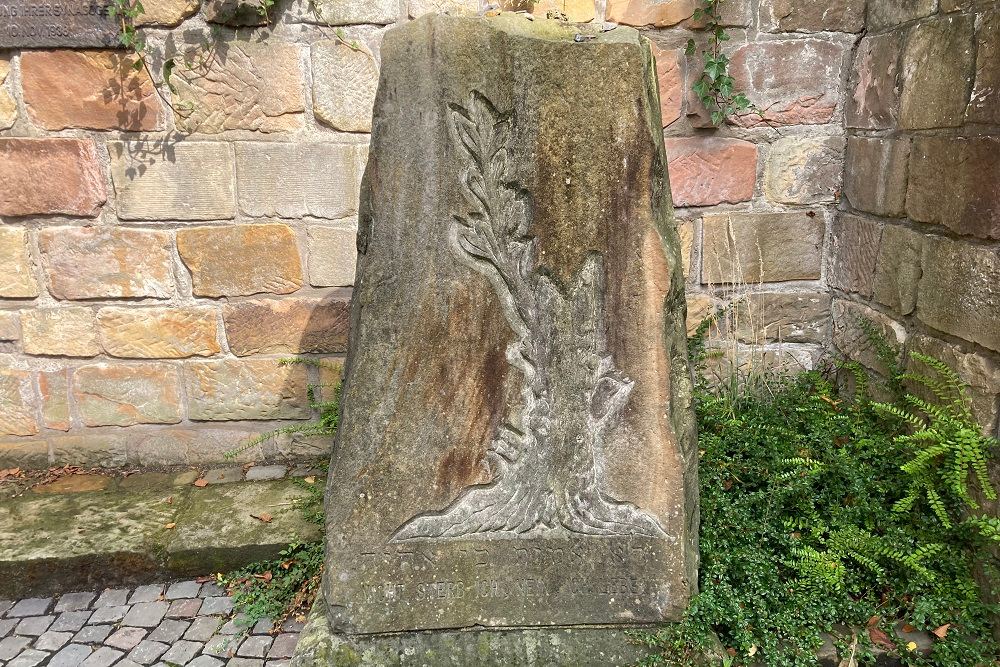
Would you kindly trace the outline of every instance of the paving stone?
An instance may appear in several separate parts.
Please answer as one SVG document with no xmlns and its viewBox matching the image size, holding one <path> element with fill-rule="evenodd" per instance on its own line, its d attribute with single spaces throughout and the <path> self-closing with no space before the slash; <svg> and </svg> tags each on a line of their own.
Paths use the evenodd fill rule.
<svg viewBox="0 0 1000 667">
<path fill-rule="evenodd" d="M 107 639 L 111 632 L 113 626 L 107 625 L 91 625 L 83 628 L 74 636 L 74 642 L 93 644 L 102 643 Z"/>
<path fill-rule="evenodd" d="M 250 636 L 239 647 L 237 651 L 237 655 L 243 657 L 261 658 L 265 657 L 273 641 L 270 636 Z"/>
<path fill-rule="evenodd" d="M 161 656 L 162 660 L 167 663 L 184 664 L 191 660 L 202 648 L 202 643 L 182 640 L 174 642 L 167 652 Z"/>
<path fill-rule="evenodd" d="M 38 636 L 44 633 L 56 618 L 52 615 L 47 616 L 36 616 L 23 618 L 15 629 L 15 634 L 30 636 Z"/>
<path fill-rule="evenodd" d="M 68 645 L 53 656 L 49 664 L 50 667 L 77 667 L 87 658 L 91 655 L 92 651 L 90 647 L 75 643 Z"/>
<path fill-rule="evenodd" d="M 74 593 L 69 593 L 62 595 L 56 603 L 54 611 L 59 612 L 77 611 L 89 609 L 96 596 L 93 592 L 78 592 Z"/>
<path fill-rule="evenodd" d="M 221 618 L 204 616 L 195 619 L 192 623 L 191 626 L 184 635 L 184 639 L 193 641 L 204 642 L 208 641 L 215 633 L 218 628 L 221 624 Z"/>
<path fill-rule="evenodd" d="M 197 615 L 202 605 L 202 600 L 197 598 L 192 599 L 181 599 L 172 601 L 166 615 L 169 618 L 192 618 Z"/>
<path fill-rule="evenodd" d="M 226 663 L 228 667 L 264 667 L 264 663 L 263 660 L 246 658 L 232 658 Z"/>
<path fill-rule="evenodd" d="M 156 642 L 164 642 L 170 645 L 180 639 L 180 638 L 188 628 L 190 624 L 189 622 L 173 620 L 163 620 L 152 632 L 147 639 Z"/>
<path fill-rule="evenodd" d="M 182 581 L 170 585 L 167 590 L 164 597 L 168 600 L 174 600 L 184 598 L 196 598 L 202 585 L 196 581 Z"/>
<path fill-rule="evenodd" d="M 11 659 L 19 653 L 31 643 L 31 638 L 19 636 L 11 636 L 0 641 L 0 661 Z"/>
<path fill-rule="evenodd" d="M 7 664 L 7 667 L 34 667 L 41 664 L 51 655 L 49 652 L 41 651 L 34 649 L 30 649 L 20 654 L 17 658 Z M 63 663 L 61 667 L 69 667 L 70 663 Z"/>
<path fill-rule="evenodd" d="M 255 635 L 262 634 L 269 634 L 273 626 L 273 620 L 267 617 L 265 617 L 258 620 L 252 628 L 251 633 Z"/>
<path fill-rule="evenodd" d="M 233 607 L 232 601 L 229 597 L 219 596 L 213 597 L 205 598 L 201 613 L 204 615 L 228 614 L 232 611 Z"/>
<path fill-rule="evenodd" d="M 144 602 L 151 602 L 160 600 L 164 589 L 163 585 L 149 585 L 138 587 L 133 593 L 129 600 L 129 604 L 134 604 Z"/>
<path fill-rule="evenodd" d="M 18 601 L 7 613 L 8 618 L 18 617 L 37 616 L 45 614 L 52 602 L 52 598 L 29 598 Z"/>
<path fill-rule="evenodd" d="M 270 660 L 265 663 L 265 667 L 290 667 L 290 661 L 286 660 L 280 660 L 272 661 Z"/>
<path fill-rule="evenodd" d="M 125 654 L 118 650 L 104 646 L 101 646 L 82 663 L 80 667 L 108 667 Z"/>
<path fill-rule="evenodd" d="M 168 650 L 169 645 L 161 642 L 151 641 L 147 639 L 142 641 L 129 653 L 128 658 L 142 665 L 149 665 L 153 663 Z"/>
<path fill-rule="evenodd" d="M 6 600 L 0 600 L 0 618 L 13 606 L 14 602 Z"/>
<path fill-rule="evenodd" d="M 15 619 L 7 619 L 5 620 L 0 620 L 0 639 L 5 638 L 17 624 L 19 620 Z"/>
<path fill-rule="evenodd" d="M 63 647 L 73 636 L 73 632 L 58 632 L 50 630 L 40 635 L 38 639 L 35 643 L 35 648 L 42 650 L 56 651 Z"/>
<path fill-rule="evenodd" d="M 247 481 L 274 480 L 283 478 L 288 470 L 287 466 L 279 465 L 271 465 L 269 466 L 255 466 L 250 468 L 247 472 L 245 477 Z"/>
<path fill-rule="evenodd" d="M 208 597 L 221 596 L 225 596 L 225 589 L 214 582 L 209 582 L 204 584 L 198 597 L 206 598 Z"/>
<path fill-rule="evenodd" d="M 228 657 L 235 653 L 240 641 L 233 636 L 221 635 L 215 635 L 206 643 L 203 652 L 208 655 L 219 657 Z"/>
<path fill-rule="evenodd" d="M 234 635 L 244 633 L 244 635 L 249 626 L 247 614 L 240 613 L 228 621 L 218 630 L 218 634 L 229 635 Z"/>
<path fill-rule="evenodd" d="M 202 655 L 188 663 L 187 667 L 219 667 L 223 665 L 223 661 L 207 655 Z"/>
<path fill-rule="evenodd" d="M 202 478 L 210 484 L 218 484 L 236 482 L 241 481 L 243 474 L 241 467 L 228 467 L 228 468 L 209 469 Z"/>
<path fill-rule="evenodd" d="M 127 602 L 129 590 L 125 589 L 105 589 L 94 604 L 95 608 L 125 605 Z"/>
<path fill-rule="evenodd" d="M 267 655 L 268 658 L 290 658 L 297 643 L 299 635 L 291 633 L 284 633 L 279 635 L 275 638 Z"/>
<path fill-rule="evenodd" d="M 141 628 L 133 627 L 123 627 L 110 636 L 105 642 L 106 645 L 125 650 L 129 650 L 135 647 L 146 635 L 147 631 Z"/>
<path fill-rule="evenodd" d="M 64 631 L 75 632 L 83 628 L 94 612 L 89 611 L 68 611 L 60 614 L 49 628 L 52 631 Z"/>
<path fill-rule="evenodd" d="M 292 619 L 287 619 L 282 625 L 283 632 L 293 633 L 297 633 L 301 632 L 305 628 L 305 624 L 299 621 Z"/>
<path fill-rule="evenodd" d="M 142 666 L 130 659 L 126 658 L 116 664 L 115 667 L 140 667 Z"/>
<path fill-rule="evenodd" d="M 92 624 L 97 625 L 104 623 L 112 623 L 122 620 L 131 608 L 124 606 L 119 606 L 99 607 L 94 613 L 89 622 Z"/>
<path fill-rule="evenodd" d="M 148 628 L 157 626 L 163 619 L 169 606 L 168 602 L 162 601 L 155 602 L 143 602 L 133 605 L 123 621 L 123 625 L 144 627 Z"/>
</svg>

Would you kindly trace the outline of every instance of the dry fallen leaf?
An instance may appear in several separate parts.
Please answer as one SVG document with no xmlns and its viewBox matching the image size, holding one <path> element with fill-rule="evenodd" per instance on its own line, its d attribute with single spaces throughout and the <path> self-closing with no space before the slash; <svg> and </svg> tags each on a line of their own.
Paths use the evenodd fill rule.
<svg viewBox="0 0 1000 667">
<path fill-rule="evenodd" d="M 174 499 L 173 496 L 170 496 L 166 499 L 166 503 L 169 504 L 173 504 Z"/>
<path fill-rule="evenodd" d="M 943 639 L 947 634 L 951 624 L 945 624 L 940 626 L 932 631 L 932 634 L 941 639 Z"/>
<path fill-rule="evenodd" d="M 204 478 L 199 478 L 193 483 L 195 487 L 202 488 L 207 487 L 208 483 Z"/>
<path fill-rule="evenodd" d="M 869 637 L 874 644 L 881 646 L 889 650 L 895 650 L 895 645 L 886 633 L 880 629 L 872 626 L 868 628 Z"/>
<path fill-rule="evenodd" d="M 880 619 L 879 615 L 874 615 L 869 618 L 866 624 L 866 627 L 874 627 L 879 623 Z"/>
<path fill-rule="evenodd" d="M 270 582 L 272 580 L 273 576 L 270 571 L 267 571 L 262 574 L 256 574 L 252 576 L 255 578 L 260 579 L 266 582 Z"/>
<path fill-rule="evenodd" d="M 915 631 L 916 631 L 916 627 L 909 624 L 904 624 L 901 629 L 902 629 L 902 632 L 907 633 L 911 633 Z"/>
<path fill-rule="evenodd" d="M 316 476 L 308 476 L 304 478 L 304 482 L 308 484 L 314 484 L 316 480 Z"/>
<path fill-rule="evenodd" d="M 251 514 L 250 516 L 259 520 L 265 523 L 270 523 L 273 518 L 268 512 L 263 512 L 259 514 Z"/>
<path fill-rule="evenodd" d="M 175 528 L 176 524 L 175 522 L 171 522 L 164 525 L 165 530 L 166 529 L 171 529 Z"/>
</svg>

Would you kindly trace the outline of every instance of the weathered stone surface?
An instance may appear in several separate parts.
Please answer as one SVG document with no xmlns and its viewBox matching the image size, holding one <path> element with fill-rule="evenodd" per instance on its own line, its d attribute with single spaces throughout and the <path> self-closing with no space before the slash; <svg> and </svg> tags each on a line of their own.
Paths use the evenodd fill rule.
<svg viewBox="0 0 1000 667">
<path fill-rule="evenodd" d="M 682 51 L 675 49 L 661 49 L 651 42 L 651 47 L 656 63 L 657 78 L 660 98 L 660 109 L 662 124 L 664 128 L 678 119 L 681 114 L 682 105 L 685 95 L 683 60 Z"/>
<path fill-rule="evenodd" d="M 314 112 L 318 120 L 338 130 L 349 132 L 370 132 L 372 111 L 378 79 L 378 71 L 374 56 L 362 47 L 353 47 L 340 40 L 325 40 L 313 44 L 311 50 Z"/>
<path fill-rule="evenodd" d="M 94 466 L 107 467 L 120 467 L 126 464 L 126 436 L 118 433 L 98 432 L 91 431 L 76 435 L 67 435 L 50 438 L 53 462 L 60 465 Z"/>
<path fill-rule="evenodd" d="M 843 169 L 844 139 L 838 136 L 788 137 L 777 140 L 771 145 L 766 164 L 764 176 L 764 194 L 773 202 L 789 204 L 811 204 L 835 201 L 840 190 Z"/>
<path fill-rule="evenodd" d="M 955 345 L 924 335 L 915 335 L 909 340 L 908 349 L 928 355 L 943 362 L 953 369 L 967 385 L 974 415 L 989 434 L 995 432 L 993 428 L 997 420 L 997 396 L 1000 392 L 1000 365 L 995 358 L 972 352 L 967 352 Z M 909 359 L 910 370 L 934 377 L 934 371 L 915 360 Z"/>
<path fill-rule="evenodd" d="M 627 27 L 601 34 L 597 28 L 503 15 L 493 18 L 425 17 L 388 32 L 382 44 L 382 83 L 375 104 L 371 155 L 363 183 L 359 221 L 359 276 L 352 301 L 352 330 L 336 456 L 332 462 L 325 600 L 330 603 L 327 621 L 348 640 L 357 633 L 482 626 L 537 626 L 642 622 L 680 618 L 693 584 L 694 439 L 685 348 L 681 260 L 667 189 L 660 186 L 666 165 L 656 107 L 654 64 L 646 42 Z M 582 48 L 573 39 L 582 29 L 597 35 Z M 512 644 L 497 660 L 518 665 Z M 408 553 L 420 554 L 419 571 L 409 566 Z M 298 664 L 327 664 L 328 653 Z"/>
<path fill-rule="evenodd" d="M 867 20 L 869 30 L 876 31 L 930 15 L 936 10 L 937 0 L 870 0 L 868 4 L 868 13 Z"/>
<path fill-rule="evenodd" d="M 1000 248 L 981 246 L 944 238 L 927 237 L 922 244 L 922 271 L 919 283 L 916 314 L 918 318 L 928 326 L 978 344 L 995 351 L 1000 351 L 1000 327 L 996 326 L 1000 318 Z"/>
<path fill-rule="evenodd" d="M 112 364 L 101 363 L 78 367 L 73 373 L 73 394 L 82 422 L 88 426 L 103 426 L 108 425 L 125 426 L 143 423 L 177 423 L 181 419 L 178 371 L 176 366 L 163 363 L 120 363 Z"/>
<path fill-rule="evenodd" d="M 921 273 L 921 259 L 924 236 L 901 225 L 885 225 L 878 248 L 878 257 L 875 264 L 874 283 L 874 297 L 876 301 L 890 308 L 893 312 L 903 315 L 911 314 L 916 306 L 918 283 Z"/>
<path fill-rule="evenodd" d="M 874 289 L 874 279 L 883 225 L 857 216 L 841 213 L 834 219 L 831 241 L 832 245 L 831 254 L 832 259 L 828 279 L 832 286 L 845 291 L 858 293 L 865 297 L 872 297 Z"/>
<path fill-rule="evenodd" d="M 831 301 L 828 293 L 776 293 L 751 293 L 738 300 L 727 314 L 727 325 L 737 339 L 745 343 L 760 344 L 773 342 L 792 343 L 825 343 L 831 315 L 830 311 Z"/>
<path fill-rule="evenodd" d="M 840 98 L 840 84 L 847 47 L 836 42 L 812 38 L 751 43 L 738 48 L 731 58 L 730 71 L 735 80 L 735 89 L 744 91 L 761 112 L 742 116 L 737 121 L 740 125 L 752 126 L 764 123 L 774 125 L 825 124 L 832 119 Z"/>
<path fill-rule="evenodd" d="M 230 350 L 238 357 L 258 354 L 315 353 L 320 354 L 346 351 L 349 326 L 348 300 L 344 298 L 321 298 L 262 299 L 242 301 L 225 305 L 223 311 L 226 333 Z"/>
<path fill-rule="evenodd" d="M 357 213 L 360 159 L 360 147 L 350 144 L 312 143 L 275 143 L 241 142 L 236 144 L 236 161 L 240 210 L 248 215 L 262 217 L 300 218 L 304 216 L 338 219 Z M 282 178 L 275 178 L 275 174 L 282 174 Z"/>
<path fill-rule="evenodd" d="M 50 464 L 48 443 L 44 440 L 34 439 L 19 439 L 21 440 L 0 441 L 0 465 L 7 467 L 20 467 L 28 469 L 46 468 Z"/>
<path fill-rule="evenodd" d="M 310 8 L 303 20 L 328 25 L 341 25 L 368 24 L 385 25 L 396 22 L 400 18 L 398 0 L 310 0 Z"/>
<path fill-rule="evenodd" d="M 86 139 L 54 138 L 39 139 L 19 138 L 0 138 L 0 183 L 5 184 L 0 191 L 0 216 L 21 216 L 47 214 L 61 214 L 90 217 L 95 216 L 106 199 L 106 188 L 94 141 Z"/>
<path fill-rule="evenodd" d="M 901 82 L 899 59 L 905 32 L 894 31 L 885 34 L 865 36 L 860 42 L 851 74 L 849 87 L 850 95 L 846 107 L 847 126 L 868 129 L 885 129 L 894 127 L 898 119 Z"/>
<path fill-rule="evenodd" d="M 217 310 L 211 307 L 175 307 L 165 308 L 106 307 L 100 309 L 97 316 L 101 343 L 105 351 L 111 356 L 129 358 L 180 358 L 194 356 L 210 356 L 219 352 L 221 348 L 217 336 Z"/>
<path fill-rule="evenodd" d="M 889 344 L 901 350 L 907 339 L 907 334 L 902 324 L 878 311 L 860 303 L 841 299 L 834 299 L 832 308 L 833 322 L 833 344 L 847 358 L 857 361 L 887 377 L 891 371 L 878 357 L 876 346 L 866 328 L 870 328 L 879 334 Z"/>
<path fill-rule="evenodd" d="M 692 16 L 696 3 L 692 0 L 607 0 L 605 15 L 608 21 L 626 25 L 664 27 L 674 25 Z"/>
<path fill-rule="evenodd" d="M 448 13 L 457 14 L 478 12 L 480 8 L 480 0 L 408 0 L 408 15 L 412 18 L 418 18 L 424 14 L 435 13 Z"/>
<path fill-rule="evenodd" d="M 562 17 L 571 22 L 587 22 L 593 20 L 596 16 L 595 0 L 502 0 L 499 7 L 506 11 L 527 11 L 538 17 L 546 18 L 551 15 Z M 464 5 L 476 4 L 469 0 L 465 0 Z"/>
<path fill-rule="evenodd" d="M 33 274 L 30 254 L 28 245 L 29 241 L 27 230 L 19 227 L 0 227 L 0 298 L 32 298 L 38 296 L 39 292 Z"/>
<path fill-rule="evenodd" d="M 0 311 L 0 341 L 15 341 L 20 339 L 19 313 L 16 311 Z"/>
<path fill-rule="evenodd" d="M 82 228 L 59 227 L 42 229 L 37 236 L 50 293 L 60 299 L 124 298 L 135 297 L 169 298 L 174 292 L 172 265 L 172 241 L 169 233 L 158 231 L 150 231 L 101 226 Z"/>
<path fill-rule="evenodd" d="M 304 102 L 304 80 L 301 65 L 301 49 L 298 45 L 276 42 L 227 41 L 214 44 L 213 57 L 206 59 L 207 65 L 190 69 L 176 68 L 173 79 L 175 90 L 175 119 L 178 129 L 185 132 L 214 134 L 230 130 L 252 130 L 263 133 L 287 132 L 299 129 L 303 125 Z"/>
<path fill-rule="evenodd" d="M 683 273 L 685 279 L 689 278 L 693 256 L 696 236 L 700 237 L 696 225 L 693 221 L 678 221 L 677 228 L 680 244 L 680 250 Z"/>
<path fill-rule="evenodd" d="M 117 197 L 117 214 L 122 220 L 215 220 L 232 218 L 235 214 L 235 179 L 233 160 L 230 147 L 225 143 L 202 142 L 182 142 L 170 147 L 163 155 L 151 154 L 141 142 L 114 142 L 109 144 L 112 176 Z"/>
<path fill-rule="evenodd" d="M 303 419 L 312 416 L 306 393 L 307 389 L 306 369 L 301 365 L 281 365 L 277 359 L 227 360 L 187 362 L 184 367 L 184 379 L 188 404 L 189 419 L 208 421 L 280 419 Z"/>
<path fill-rule="evenodd" d="M 691 137 L 687 138 L 668 138 L 665 142 L 669 166 L 669 176 L 674 205 L 679 206 L 704 206 L 747 201 L 752 198 L 756 180 L 757 148 L 750 142 L 733 139 L 713 137 Z"/>
<path fill-rule="evenodd" d="M 823 217 L 815 212 L 798 211 L 785 213 L 741 213 L 705 215 L 703 219 L 702 282 L 709 284 L 773 282 L 816 279 L 820 278 L 824 229 Z"/>
<path fill-rule="evenodd" d="M 65 369 L 54 371 L 43 371 L 38 373 L 38 382 L 41 401 L 42 420 L 46 428 L 64 431 L 68 431 L 71 425 L 69 403 L 69 371 Z"/>
<path fill-rule="evenodd" d="M 903 63 L 899 126 L 906 129 L 916 129 L 960 126 L 964 118 L 973 76 L 974 58 L 973 44 L 975 31 L 973 15 L 957 16 L 952 15 L 921 23 L 908 32 L 901 59 Z"/>
<path fill-rule="evenodd" d="M 267 26 L 270 20 L 264 10 L 264 6 L 261 0 L 205 0 L 203 4 L 203 14 L 207 22 L 237 27 L 248 26 Z"/>
<path fill-rule="evenodd" d="M 52 51 L 27 51 L 22 54 L 20 67 L 23 97 L 28 116 L 35 125 L 50 130 L 77 128 L 104 130 L 113 129 L 140 131 L 162 129 L 164 114 L 161 102 L 145 68 L 134 69 L 135 57 L 119 51 L 93 50 L 56 50 Z"/>
<path fill-rule="evenodd" d="M 89 357 L 100 353 L 93 310 L 85 307 L 66 307 L 25 310 L 21 315 L 22 335 L 22 347 L 25 354 Z"/>
<path fill-rule="evenodd" d="M 201 296 L 235 296 L 265 293 L 285 294 L 297 291 L 303 283 L 300 257 L 293 232 L 288 226 L 279 224 L 255 224 L 251 225 L 198 227 L 179 230 L 176 235 L 180 257 L 191 273 L 194 294 Z"/>
<path fill-rule="evenodd" d="M 977 45 L 975 73 L 975 80 L 966 114 L 966 121 L 995 125 L 1000 124 L 1000 10 L 983 13 L 977 37 Z M 2 99 L 0 99 L 0 108 L 2 108 Z"/>
<path fill-rule="evenodd" d="M 127 449 L 127 461 L 128 465 L 155 466 L 184 464 L 191 465 L 213 464 L 225 461 L 243 463 L 268 459 L 275 451 L 271 441 L 266 440 L 264 444 L 253 447 L 232 459 L 226 459 L 225 454 L 244 445 L 250 439 L 261 435 L 271 430 L 264 426 L 255 429 L 239 428 L 229 424 L 212 425 L 204 423 L 192 428 L 178 428 L 158 429 L 152 432 L 130 434 Z"/>
<path fill-rule="evenodd" d="M 1000 137 L 941 137 L 919 136 L 914 138 L 910 154 L 906 209 L 907 215 L 913 220 L 944 225 L 956 232 L 991 239 L 1000 238 L 1000 165 Z"/>
<path fill-rule="evenodd" d="M 176 26 L 184 19 L 190 17 L 199 10 L 199 0 L 148 0 L 142 4 L 145 11 L 134 19 L 136 26 Z"/>
<path fill-rule="evenodd" d="M 812 32 L 831 31 L 857 33 L 861 31 L 864 23 L 865 5 L 864 0 L 838 0 L 831 2 L 824 0 L 763 0 L 760 5 L 760 29 L 772 32 Z"/>
<path fill-rule="evenodd" d="M 7 83 L 10 72 L 10 57 L 5 55 L 0 57 L 0 131 L 12 127 L 17 118 L 17 105 L 11 93 L 10 88 L 11 84 Z"/>
<path fill-rule="evenodd" d="M 686 331 L 689 336 L 695 333 L 704 320 L 716 314 L 721 309 L 722 305 L 720 301 L 709 294 L 687 291 L 686 296 L 687 313 L 686 322 Z M 714 324 L 709 331 L 709 336 L 718 333 L 718 325 Z"/>
<path fill-rule="evenodd" d="M 27 371 L 8 368 L 0 368 L 0 434 L 22 436 L 28 436 L 37 434 L 39 430 L 36 411 L 38 401 L 32 386 L 31 374 Z M 0 444 L 0 461 L 4 460 L 3 444 Z"/>
<path fill-rule="evenodd" d="M 907 164 L 910 152 L 910 139 L 852 137 L 847 139 L 844 192 L 848 200 L 855 209 L 883 216 L 901 217 L 904 213 L 907 182 Z"/>
<path fill-rule="evenodd" d="M 353 228 L 313 226 L 308 228 L 309 281 L 312 286 L 350 286 L 354 284 L 357 259 L 357 231 Z"/>
</svg>

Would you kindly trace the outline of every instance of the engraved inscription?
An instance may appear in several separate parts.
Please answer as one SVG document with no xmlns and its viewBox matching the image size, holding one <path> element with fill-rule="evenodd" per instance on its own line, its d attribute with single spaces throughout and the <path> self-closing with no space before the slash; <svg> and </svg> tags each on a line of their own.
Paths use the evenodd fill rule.
<svg viewBox="0 0 1000 667">
<path fill-rule="evenodd" d="M 109 11 L 111 4 L 105 0 L 0 0 L 0 48 L 75 47 L 119 47 L 119 23 L 111 15 Z"/>
</svg>

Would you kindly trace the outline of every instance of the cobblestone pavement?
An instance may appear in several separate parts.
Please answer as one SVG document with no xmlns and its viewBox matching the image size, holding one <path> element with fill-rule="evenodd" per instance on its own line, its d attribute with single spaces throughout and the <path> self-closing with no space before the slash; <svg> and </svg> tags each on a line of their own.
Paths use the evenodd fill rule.
<svg viewBox="0 0 1000 667">
<path fill-rule="evenodd" d="M 195 667 L 286 667 L 302 625 L 293 621 L 286 622 L 278 635 L 269 634 L 272 624 L 264 619 L 250 630 L 233 617 L 233 603 L 215 583 L 182 582 L 149 585 L 131 589 L 107 589 L 101 592 L 75 592 L 52 598 L 34 598 L 11 601 L 0 600 L 0 665 L 7 667 L 33 667 L 40 664 L 58 667 L 118 667 L 187 665 Z"/>
</svg>

